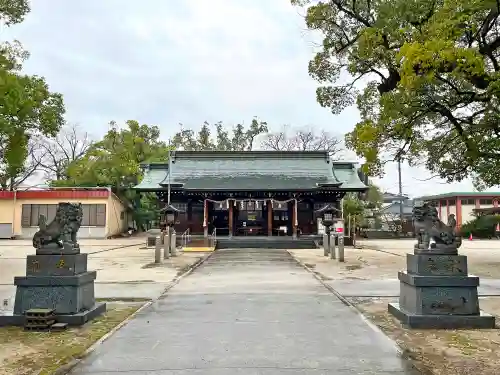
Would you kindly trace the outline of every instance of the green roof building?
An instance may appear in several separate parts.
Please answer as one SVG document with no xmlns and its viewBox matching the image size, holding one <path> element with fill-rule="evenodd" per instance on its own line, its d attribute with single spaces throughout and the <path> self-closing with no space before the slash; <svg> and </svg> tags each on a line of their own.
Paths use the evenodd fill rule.
<svg viewBox="0 0 500 375">
<path fill-rule="evenodd" d="M 145 172 L 142 182 L 134 188 L 141 192 L 156 192 L 162 202 L 168 203 L 168 192 L 170 184 L 170 202 L 184 213 L 179 216 L 176 226 L 177 231 L 183 231 L 188 228 L 194 233 L 207 233 L 217 227 L 217 234 L 242 235 L 249 234 L 272 235 L 294 235 L 298 232 L 305 234 L 316 234 L 318 227 L 314 211 L 328 204 L 334 203 L 338 206 L 340 201 L 347 192 L 366 192 L 367 186 L 361 182 L 354 163 L 331 161 L 327 152 L 319 151 L 173 151 L 170 163 L 153 163 L 144 165 Z"/>
</svg>

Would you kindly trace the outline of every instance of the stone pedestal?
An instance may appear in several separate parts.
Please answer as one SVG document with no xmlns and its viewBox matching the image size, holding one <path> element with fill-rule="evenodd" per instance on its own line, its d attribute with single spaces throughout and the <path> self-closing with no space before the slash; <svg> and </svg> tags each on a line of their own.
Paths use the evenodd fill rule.
<svg viewBox="0 0 500 375">
<path fill-rule="evenodd" d="M 69 248 L 67 246 L 61 249 L 53 246 L 37 249 L 36 254 L 27 256 L 26 276 L 19 276 L 14 278 L 14 284 L 17 286 L 13 316 L 0 316 L 0 325 L 24 325 L 24 313 L 29 309 L 40 308 L 55 309 L 57 322 L 66 323 L 70 325 L 81 325 L 105 312 L 106 308 L 105 303 L 95 303 L 94 284 L 97 275 L 96 271 L 87 271 L 88 254 L 81 254 L 78 246 Z"/>
<path fill-rule="evenodd" d="M 479 277 L 468 276 L 467 257 L 463 255 L 458 255 L 456 248 L 439 250 L 431 249 L 426 251 L 416 248 L 415 253 L 407 255 L 407 271 L 399 272 L 398 277 L 400 281 L 400 294 L 399 303 L 390 303 L 387 310 L 405 325 L 411 328 L 495 328 L 495 318 L 480 311 L 479 306 L 477 287 L 479 286 Z"/>
</svg>

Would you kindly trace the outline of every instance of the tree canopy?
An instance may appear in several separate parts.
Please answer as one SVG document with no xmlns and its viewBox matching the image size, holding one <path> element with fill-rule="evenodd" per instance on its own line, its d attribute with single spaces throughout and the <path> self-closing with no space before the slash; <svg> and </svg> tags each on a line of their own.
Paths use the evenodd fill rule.
<svg viewBox="0 0 500 375">
<path fill-rule="evenodd" d="M 32 172 L 26 164 L 31 152 L 31 138 L 41 135 L 55 136 L 63 124 L 64 106 L 61 94 L 51 92 L 43 77 L 26 75 L 21 72 L 23 62 L 29 55 L 23 49 L 18 41 L 11 43 L 5 42 L 0 45 L 0 188 L 12 190 Z M 21 22 L 29 11 L 29 3 L 25 0 L 4 0 L 0 9 L 0 22 L 7 26 Z"/>
<path fill-rule="evenodd" d="M 181 130 L 175 134 L 172 140 L 172 144 L 175 149 L 182 150 L 194 150 L 198 151 L 203 150 L 234 151 L 249 151 L 253 149 L 256 137 L 268 131 L 267 123 L 254 118 L 246 129 L 244 124 L 237 124 L 233 126 L 228 130 L 221 121 L 213 125 L 207 122 L 202 125 L 200 130 L 197 132 L 181 125 Z M 215 134 L 212 132 L 215 128 Z"/>
<path fill-rule="evenodd" d="M 370 184 L 368 190 L 361 199 L 358 194 L 351 193 L 347 193 L 342 202 L 344 217 L 345 218 L 349 215 L 354 218 L 357 225 L 361 226 L 366 225 L 366 219 L 365 215 L 367 210 L 376 211 L 382 207 L 383 199 L 383 195 L 380 189 L 375 184 Z"/>
<path fill-rule="evenodd" d="M 406 160 L 412 165 L 422 163 L 432 172 L 449 181 L 458 181 L 472 176 L 480 187 L 500 185 L 500 102 L 500 70 L 499 51 L 500 46 L 499 3 L 493 0 L 382 0 L 378 1 L 364 0 L 291 0 L 292 4 L 307 7 L 306 24 L 309 29 L 320 31 L 323 35 L 322 47 L 309 64 L 309 74 L 320 83 L 316 93 L 319 104 L 336 114 L 356 102 L 362 119 L 346 137 L 346 145 L 366 161 L 364 168 L 373 175 L 382 175 L 384 162 L 401 158 Z M 352 78 L 346 81 L 347 72 Z"/>
<path fill-rule="evenodd" d="M 141 174 L 141 163 L 164 161 L 168 160 L 168 148 L 165 142 L 160 139 L 160 129 L 156 126 L 152 126 L 145 124 L 140 125 L 136 120 L 128 120 L 122 129 L 114 120 L 110 124 L 110 128 L 101 140 L 90 145 L 84 154 L 69 164 L 66 173 L 67 178 L 53 181 L 54 186 L 99 186 L 114 187 L 117 191 L 134 186 L 140 182 Z"/>
</svg>

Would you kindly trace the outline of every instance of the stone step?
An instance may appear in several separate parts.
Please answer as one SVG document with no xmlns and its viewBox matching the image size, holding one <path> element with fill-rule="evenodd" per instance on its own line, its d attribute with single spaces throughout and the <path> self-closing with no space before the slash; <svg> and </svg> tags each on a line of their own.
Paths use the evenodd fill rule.
<svg viewBox="0 0 500 375">
<path fill-rule="evenodd" d="M 235 238 L 231 239 L 217 239 L 217 249 L 246 248 L 276 249 L 307 249 L 316 248 L 314 240 L 310 239 L 285 239 L 281 240 L 254 239 L 256 240 L 246 239 L 242 240 Z"/>
</svg>

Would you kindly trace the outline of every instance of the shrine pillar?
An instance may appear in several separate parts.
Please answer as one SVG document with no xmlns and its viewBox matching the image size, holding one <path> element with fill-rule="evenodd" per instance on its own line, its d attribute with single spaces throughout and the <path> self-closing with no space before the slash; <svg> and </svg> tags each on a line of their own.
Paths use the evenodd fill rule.
<svg viewBox="0 0 500 375">
<path fill-rule="evenodd" d="M 234 205 L 235 201 L 231 199 L 227 199 L 229 200 L 227 201 L 229 206 L 228 209 L 228 234 L 230 238 L 233 236 L 233 225 L 234 219 L 233 221 L 234 209 Z"/>
<path fill-rule="evenodd" d="M 267 226 L 268 236 L 272 236 L 273 226 L 273 213 L 272 200 L 268 200 L 267 203 Z"/>
<path fill-rule="evenodd" d="M 295 198 L 292 202 L 293 207 L 292 208 L 292 228 L 293 230 L 292 235 L 295 240 L 297 237 L 298 222 L 297 207 L 297 201 Z"/>
<path fill-rule="evenodd" d="M 208 202 L 205 198 L 204 203 L 204 215 L 203 219 L 204 237 L 207 238 L 208 238 Z"/>
</svg>

